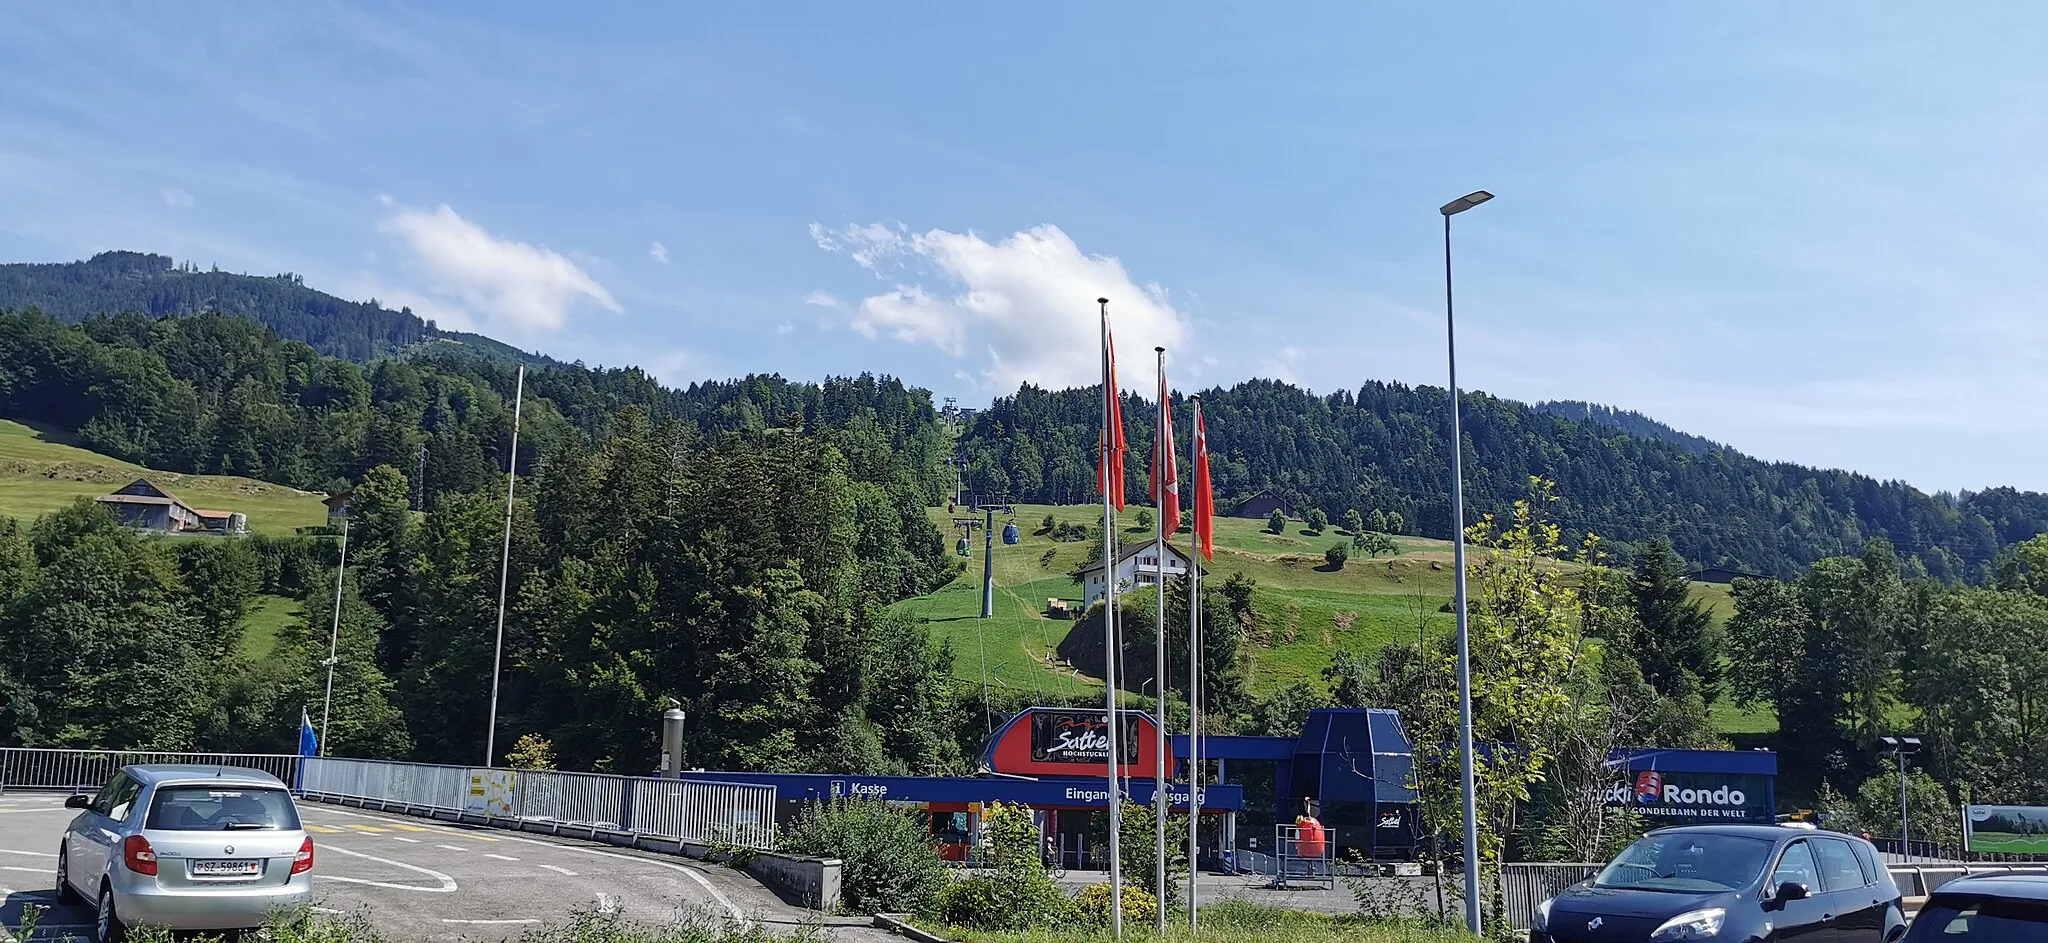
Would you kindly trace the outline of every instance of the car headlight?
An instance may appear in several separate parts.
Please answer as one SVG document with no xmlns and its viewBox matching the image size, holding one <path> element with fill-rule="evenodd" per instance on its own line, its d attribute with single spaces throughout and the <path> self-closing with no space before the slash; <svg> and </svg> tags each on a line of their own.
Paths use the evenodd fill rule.
<svg viewBox="0 0 2048 943">
<path fill-rule="evenodd" d="M 1547 930 L 1547 924 L 1554 898 L 1544 900 L 1537 905 L 1535 913 L 1534 930 Z"/>
<path fill-rule="evenodd" d="M 1697 910 L 1681 914 L 1666 921 L 1650 936 L 1651 943 L 1670 943 L 1674 941 L 1707 940 L 1718 935 L 1725 922 L 1725 909 L 1716 907 Z"/>
</svg>

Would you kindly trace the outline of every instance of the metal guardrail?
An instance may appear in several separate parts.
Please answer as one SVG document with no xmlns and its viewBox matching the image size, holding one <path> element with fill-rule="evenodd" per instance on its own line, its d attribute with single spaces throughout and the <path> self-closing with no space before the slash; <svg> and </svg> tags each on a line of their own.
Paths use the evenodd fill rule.
<svg viewBox="0 0 2048 943">
<path fill-rule="evenodd" d="M 87 792 L 98 790 L 120 767 L 141 764 L 183 764 L 248 768 L 270 773 L 289 785 L 297 785 L 301 758 L 295 755 L 198 752 L 80 750 L 47 748 L 0 747 L 0 792 L 19 789 L 32 790 Z"/>
<path fill-rule="evenodd" d="M 508 819 L 524 823 L 553 823 L 609 832 L 764 850 L 774 848 L 777 790 L 772 786 L 549 771 L 519 771 L 335 758 L 306 758 L 299 788 L 308 796 L 371 802 L 413 810 Z"/>
</svg>

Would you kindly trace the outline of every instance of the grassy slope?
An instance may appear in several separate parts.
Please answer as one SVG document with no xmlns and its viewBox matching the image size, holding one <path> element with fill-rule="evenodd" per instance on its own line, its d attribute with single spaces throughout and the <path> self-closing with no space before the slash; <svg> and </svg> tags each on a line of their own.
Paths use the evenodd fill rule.
<svg viewBox="0 0 2048 943">
<path fill-rule="evenodd" d="M 282 596 L 263 595 L 256 597 L 242 623 L 243 630 L 240 647 L 243 655 L 253 662 L 265 657 L 276 647 L 280 630 L 289 622 L 300 615 L 300 607 L 296 601 Z"/>
<path fill-rule="evenodd" d="M 77 498 L 102 496 L 139 477 L 146 477 L 197 507 L 244 512 L 253 533 L 288 534 L 295 528 L 325 523 L 322 496 L 249 479 L 223 476 L 197 476 L 153 471 L 68 444 L 60 434 L 40 431 L 10 420 L 0 420 L 0 515 L 28 519 L 67 506 Z"/>
<path fill-rule="evenodd" d="M 1262 632 L 1242 649 L 1248 683 L 1259 693 L 1318 676 L 1338 647 L 1370 652 L 1393 642 L 1446 635 L 1455 629 L 1453 617 L 1438 610 L 1450 601 L 1453 590 L 1449 542 L 1403 536 L 1398 556 L 1354 559 L 1341 571 L 1329 572 L 1321 560 L 1322 549 L 1346 539 L 1333 528 L 1320 537 L 1309 536 L 1295 523 L 1281 536 L 1265 532 L 1265 521 L 1224 518 L 1216 520 L 1218 554 L 1206 577 L 1214 581 L 1240 572 L 1257 579 Z M 986 670 L 991 686 L 1054 693 L 1100 689 L 1098 680 L 1078 674 L 1052 655 L 1072 623 L 1044 616 L 1047 598 L 1061 598 L 1078 607 L 1080 586 L 1066 575 L 1088 558 L 1087 542 L 1056 542 L 1040 531 L 1048 512 L 1059 522 L 1100 523 L 1099 507 L 1017 507 L 1020 544 L 1002 545 L 999 534 L 1005 518 L 997 517 L 994 617 L 978 619 L 982 538 L 977 530 L 966 572 L 938 592 L 898 603 L 897 611 L 931 620 L 935 636 L 954 643 L 957 676 L 978 682 Z M 1777 722 L 1767 709 L 1743 710 L 1723 701 L 1712 710 L 1716 725 L 1724 734 L 1773 732 Z M 1695 591 L 1721 621 L 1733 610 L 1727 586 L 1702 584 Z M 1121 517 L 1125 528 L 1135 528 L 1138 508 L 1132 506 Z M 942 508 L 930 512 L 945 529 L 953 520 Z M 1125 530 L 1124 541 L 1150 539 L 1144 532 Z"/>
<path fill-rule="evenodd" d="M 1309 537 L 1296 526 L 1283 536 L 1263 533 L 1264 522 L 1231 518 L 1216 521 L 1218 556 L 1208 568 L 1212 581 L 1240 571 L 1259 580 L 1257 604 L 1272 632 L 1248 649 L 1247 666 L 1254 689 L 1263 690 L 1317 675 L 1338 645 L 1369 651 L 1417 632 L 1417 592 L 1427 634 L 1450 632 L 1451 618 L 1435 610 L 1448 600 L 1451 589 L 1448 543 L 1403 537 L 1401 556 L 1356 560 L 1337 573 L 1323 569 L 1321 550 L 1346 538 L 1331 530 L 1320 537 Z M 992 685 L 1051 692 L 1099 688 L 1099 683 L 1057 663 L 1051 654 L 1073 623 L 1044 617 L 1047 598 L 1062 598 L 1077 606 L 1081 586 L 1066 576 L 1088 556 L 1087 542 L 1058 542 L 1039 532 L 1046 513 L 1063 522 L 1096 523 L 1101 512 L 1095 507 L 1018 506 L 1019 545 L 995 544 L 995 618 L 978 620 L 982 538 L 977 532 L 967 572 L 937 593 L 898 603 L 899 611 L 931 619 L 936 636 L 952 640 L 958 655 L 956 670 L 961 677 L 980 680 L 984 655 Z M 1124 513 L 1123 526 L 1135 529 L 1138 507 Z M 952 522 L 943 508 L 931 512 L 944 528 Z M 1144 533 L 1127 529 L 1123 540 L 1147 540 Z"/>
</svg>

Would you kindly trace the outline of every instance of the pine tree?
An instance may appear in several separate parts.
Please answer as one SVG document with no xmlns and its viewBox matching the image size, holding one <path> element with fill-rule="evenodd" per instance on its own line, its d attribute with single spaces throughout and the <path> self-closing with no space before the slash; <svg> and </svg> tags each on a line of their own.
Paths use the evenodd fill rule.
<svg viewBox="0 0 2048 943">
<path fill-rule="evenodd" d="M 1707 608 L 1693 597 L 1683 564 L 1668 540 L 1658 539 L 1647 547 L 1629 585 L 1634 611 L 1641 629 L 1635 635 L 1634 655 L 1646 680 L 1659 692 L 1670 696 L 1686 685 L 1685 677 L 1690 675 L 1709 704 L 1718 697 L 1722 674 L 1723 642 Z"/>
</svg>

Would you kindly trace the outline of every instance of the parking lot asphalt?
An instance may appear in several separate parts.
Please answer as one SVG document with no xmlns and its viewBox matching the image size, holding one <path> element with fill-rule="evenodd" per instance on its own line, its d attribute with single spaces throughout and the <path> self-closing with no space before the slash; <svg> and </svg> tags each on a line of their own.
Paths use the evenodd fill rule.
<svg viewBox="0 0 2048 943">
<path fill-rule="evenodd" d="M 571 839 L 542 837 L 303 803 L 300 815 L 316 846 L 316 907 L 324 914 L 360 914 L 381 932 L 398 939 L 503 940 L 545 923 L 560 923 L 578 912 L 613 911 L 639 923 L 662 924 L 687 916 L 746 920 L 790 927 L 820 921 L 816 914 L 786 905 L 750 877 L 720 866 Z M 0 922 L 18 927 L 26 905 L 51 907 L 41 920 L 51 940 L 70 934 L 88 938 L 93 917 L 88 906 L 56 906 L 54 889 L 55 855 L 62 832 L 75 813 L 63 808 L 63 796 L 33 794 L 0 796 Z M 826 935 L 836 940 L 881 940 L 881 932 L 866 927 L 830 926 Z"/>
</svg>

